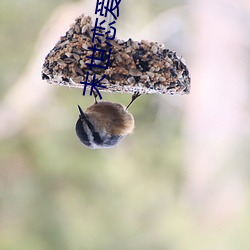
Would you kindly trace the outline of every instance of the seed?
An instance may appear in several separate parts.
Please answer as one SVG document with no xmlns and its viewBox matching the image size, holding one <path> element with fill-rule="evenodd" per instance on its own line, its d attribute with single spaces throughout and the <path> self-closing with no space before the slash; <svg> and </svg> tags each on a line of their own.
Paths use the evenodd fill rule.
<svg viewBox="0 0 250 250">
<path fill-rule="evenodd" d="M 74 60 L 76 59 L 71 58 L 67 58 L 63 60 L 65 62 L 63 63 L 69 64 L 76 61 Z"/>
<path fill-rule="evenodd" d="M 82 46 L 83 49 L 88 50 L 88 47 L 86 43 L 83 43 Z"/>
<path fill-rule="evenodd" d="M 150 45 L 149 41 L 146 40 L 142 40 L 141 43 L 149 47 L 150 47 Z"/>
<path fill-rule="evenodd" d="M 149 70 L 150 72 L 154 72 L 155 70 L 154 66 L 153 68 L 152 66 Z"/>
<path fill-rule="evenodd" d="M 148 70 L 147 74 L 152 80 L 154 77 L 154 73 L 149 71 Z"/>
<path fill-rule="evenodd" d="M 80 29 L 79 25 L 75 25 L 75 30 L 78 35 L 80 33 Z"/>
<path fill-rule="evenodd" d="M 76 77 L 72 77 L 71 79 L 76 83 L 80 84 L 81 81 L 83 81 L 83 77 L 82 76 L 78 76 Z"/>
<path fill-rule="evenodd" d="M 119 45 L 123 45 L 124 43 L 124 41 L 120 39 L 119 38 L 117 42 Z"/>
<path fill-rule="evenodd" d="M 77 73 L 82 76 L 83 75 L 83 71 L 77 66 L 74 67 L 76 73 Z"/>
<path fill-rule="evenodd" d="M 151 50 L 155 55 L 157 53 L 158 49 L 154 44 L 151 48 Z"/>
<path fill-rule="evenodd" d="M 80 56 L 77 54 L 73 53 L 74 58 L 78 61 L 80 60 Z"/>
<path fill-rule="evenodd" d="M 142 74 L 143 73 L 138 70 L 134 68 L 130 68 L 129 70 L 129 74 L 133 76 L 141 76 Z"/>
<path fill-rule="evenodd" d="M 116 59 L 118 62 L 122 62 L 123 61 L 122 57 L 118 54 L 116 58 Z"/>
<path fill-rule="evenodd" d="M 142 75 L 140 78 L 140 80 L 145 81 L 143 82 L 149 81 L 149 76 L 147 75 Z"/>
<path fill-rule="evenodd" d="M 71 57 L 72 53 L 68 52 L 67 52 L 64 54 L 68 57 Z"/>
<path fill-rule="evenodd" d="M 137 43 L 133 41 L 132 44 L 133 49 L 138 49 L 139 47 Z"/>
<path fill-rule="evenodd" d="M 135 84 L 136 81 L 135 81 L 134 77 L 129 77 L 127 80 L 129 84 Z"/>
<path fill-rule="evenodd" d="M 67 65 L 62 59 L 58 59 L 60 60 L 57 60 L 57 63 L 61 66 L 66 66 Z"/>
</svg>

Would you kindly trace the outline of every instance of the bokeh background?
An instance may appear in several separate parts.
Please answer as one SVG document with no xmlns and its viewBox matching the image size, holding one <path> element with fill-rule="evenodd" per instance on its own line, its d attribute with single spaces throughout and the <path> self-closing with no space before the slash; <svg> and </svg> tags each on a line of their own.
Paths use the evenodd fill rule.
<svg viewBox="0 0 250 250">
<path fill-rule="evenodd" d="M 157 41 L 184 56 L 192 78 L 192 90 L 189 96 L 171 96 L 149 95 L 140 97 L 130 109 L 136 120 L 136 131 L 114 149 L 91 150 L 82 146 L 75 135 L 74 127 L 78 115 L 77 104 L 86 107 L 93 103 L 93 99 L 87 95 L 83 98 L 81 90 L 49 85 L 41 80 L 41 69 L 44 58 L 60 36 L 64 34 L 76 17 L 82 13 L 94 16 L 95 1 L 45 0 L 1 0 L 0 7 L 0 250 L 107 250 L 115 249 L 124 250 L 250 250 L 250 87 L 250 0 L 137 0 L 123 0 L 120 5 L 120 15 L 116 25 L 118 38 Z M 103 98 L 126 105 L 132 96 L 124 94 L 112 94 L 102 93 Z"/>
</svg>

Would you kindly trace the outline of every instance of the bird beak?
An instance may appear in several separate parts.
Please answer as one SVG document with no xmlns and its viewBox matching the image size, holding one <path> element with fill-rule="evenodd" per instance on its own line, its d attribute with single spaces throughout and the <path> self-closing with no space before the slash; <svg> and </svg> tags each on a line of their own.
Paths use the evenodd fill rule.
<svg viewBox="0 0 250 250">
<path fill-rule="evenodd" d="M 78 106 L 79 111 L 80 115 L 80 118 L 86 118 L 85 114 L 79 105 Z"/>
</svg>

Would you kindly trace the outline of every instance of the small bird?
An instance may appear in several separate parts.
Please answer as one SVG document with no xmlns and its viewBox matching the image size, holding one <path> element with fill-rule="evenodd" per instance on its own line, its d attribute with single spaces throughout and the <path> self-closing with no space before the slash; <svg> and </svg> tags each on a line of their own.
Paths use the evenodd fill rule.
<svg viewBox="0 0 250 250">
<path fill-rule="evenodd" d="M 114 103 L 106 101 L 98 102 L 97 103 L 95 94 L 95 103 L 86 109 L 85 113 L 78 104 L 78 107 L 80 114 L 75 127 L 77 136 L 83 144 L 87 147 L 92 149 L 105 148 L 110 148 L 118 145 L 121 140 L 127 135 L 132 133 L 134 128 L 134 119 L 131 113 L 127 111 L 128 108 L 140 94 L 136 92 L 132 97 L 132 99 L 128 106 L 126 107 L 118 103 Z"/>
</svg>

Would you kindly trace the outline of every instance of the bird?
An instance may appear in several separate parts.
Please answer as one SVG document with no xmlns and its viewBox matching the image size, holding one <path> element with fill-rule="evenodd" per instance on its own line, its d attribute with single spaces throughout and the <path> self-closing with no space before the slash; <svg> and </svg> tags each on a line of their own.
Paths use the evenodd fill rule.
<svg viewBox="0 0 250 250">
<path fill-rule="evenodd" d="M 75 126 L 76 134 L 83 145 L 91 149 L 110 148 L 117 146 L 121 141 L 125 137 L 133 132 L 135 124 L 134 118 L 132 114 L 127 110 L 130 106 L 140 95 L 137 91 L 132 97 L 131 101 L 126 107 L 121 104 L 108 101 L 103 101 L 97 102 L 96 97 L 98 96 L 94 94 L 95 99 L 95 103 L 89 107 L 84 112 L 78 104 L 79 116 Z"/>
</svg>

